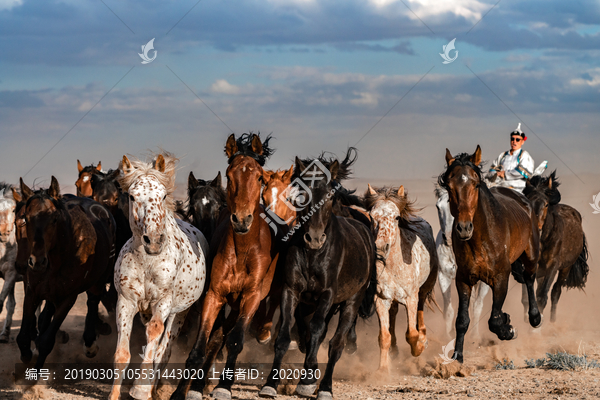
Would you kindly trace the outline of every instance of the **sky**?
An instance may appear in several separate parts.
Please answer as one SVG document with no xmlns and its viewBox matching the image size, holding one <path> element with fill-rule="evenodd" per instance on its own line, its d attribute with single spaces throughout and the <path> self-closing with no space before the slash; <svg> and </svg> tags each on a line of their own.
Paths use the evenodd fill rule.
<svg viewBox="0 0 600 400">
<path fill-rule="evenodd" d="M 48 186 L 51 174 L 58 178 L 64 192 L 74 192 L 77 158 L 85 165 L 102 161 L 103 168 L 115 168 L 124 154 L 143 157 L 146 151 L 164 148 L 181 157 L 178 179 L 183 185 L 190 170 L 199 178 L 211 179 L 228 166 L 223 150 L 228 134 L 252 131 L 273 135 L 276 151 L 266 166 L 271 169 L 288 168 L 296 155 L 307 157 L 327 151 L 343 156 L 348 146 L 357 146 L 359 157 L 353 172 L 357 178 L 384 180 L 401 184 L 403 180 L 431 179 L 443 171 L 445 148 L 454 153 L 473 152 L 479 143 L 486 161 L 509 149 L 509 135 L 520 121 L 528 139 L 525 145 L 537 164 L 544 160 L 564 178 L 598 191 L 600 183 L 591 181 L 588 175 L 600 172 L 600 141 L 600 1 L 434 0 L 192 0 L 188 1 L 44 0 L 0 0 L 0 180 L 16 183 L 21 176 L 30 185 Z M 154 61 L 142 65 L 142 47 L 152 39 L 154 49 L 147 54 Z M 443 65 L 443 46 L 454 40 L 455 49 L 448 53 L 453 62 Z"/>
</svg>

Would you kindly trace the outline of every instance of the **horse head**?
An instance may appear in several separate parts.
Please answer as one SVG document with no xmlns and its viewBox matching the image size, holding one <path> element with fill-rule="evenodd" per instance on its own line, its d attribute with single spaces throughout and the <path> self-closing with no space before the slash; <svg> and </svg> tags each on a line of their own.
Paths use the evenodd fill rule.
<svg viewBox="0 0 600 400">
<path fill-rule="evenodd" d="M 544 225 L 547 215 L 549 207 L 558 204 L 561 200 L 561 196 L 558 187 L 560 184 L 556 175 L 556 171 L 553 171 L 550 176 L 544 177 L 537 175 L 526 181 L 526 186 L 523 193 L 532 203 L 538 222 L 538 229 L 541 231 Z"/>
<path fill-rule="evenodd" d="M 222 187 L 221 178 L 221 173 L 219 172 L 214 180 L 208 181 L 197 179 L 191 171 L 188 178 L 188 206 L 187 217 L 191 219 L 193 223 L 206 237 L 209 242 L 216 228 L 220 213 L 222 209 L 226 204 L 226 194 Z"/>
<path fill-rule="evenodd" d="M 120 187 L 117 180 L 121 172 L 118 170 L 112 170 L 107 173 L 103 173 L 101 172 L 91 175 L 92 198 L 97 202 L 105 206 L 114 214 L 118 206 L 120 192 Z"/>
<path fill-rule="evenodd" d="M 288 189 L 291 185 L 294 168 L 293 164 L 289 170 L 269 171 L 264 171 L 264 186 L 262 194 L 263 204 L 269 208 L 286 223 L 292 223 L 296 216 L 295 209 L 289 198 L 291 194 Z"/>
<path fill-rule="evenodd" d="M 92 176 L 93 175 L 102 171 L 101 161 L 95 167 L 93 164 L 85 167 L 82 166 L 79 160 L 77 160 L 78 178 L 75 183 L 77 190 L 77 196 L 82 197 L 91 197 L 93 193 L 91 182 Z"/>
</svg>

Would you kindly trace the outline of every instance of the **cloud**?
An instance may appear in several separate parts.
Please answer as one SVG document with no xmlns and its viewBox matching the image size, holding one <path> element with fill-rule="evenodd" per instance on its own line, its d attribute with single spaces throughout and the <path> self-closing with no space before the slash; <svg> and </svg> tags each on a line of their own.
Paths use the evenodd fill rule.
<svg viewBox="0 0 600 400">
<path fill-rule="evenodd" d="M 230 94 L 236 94 L 240 93 L 240 88 L 237 86 L 231 84 L 225 80 L 224 79 L 220 79 L 213 83 L 210 88 L 210 91 L 215 93 Z"/>
</svg>

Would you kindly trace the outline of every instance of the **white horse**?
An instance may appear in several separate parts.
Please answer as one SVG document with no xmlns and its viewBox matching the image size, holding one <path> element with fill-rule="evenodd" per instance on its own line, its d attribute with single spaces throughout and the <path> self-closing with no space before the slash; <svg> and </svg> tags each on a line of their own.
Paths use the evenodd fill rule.
<svg viewBox="0 0 600 400">
<path fill-rule="evenodd" d="M 5 299 L 7 299 L 7 313 L 3 329 L 0 335 L 0 343 L 7 343 L 9 339 L 14 311 L 16 304 L 14 292 L 15 283 L 22 280 L 22 276 L 16 272 L 15 264 L 17 255 L 17 245 L 15 223 L 15 214 L 16 202 L 9 194 L 12 187 L 4 183 L 0 183 L 0 276 L 5 280 L 0 295 L 0 312 L 2 311 Z"/>
<path fill-rule="evenodd" d="M 119 179 L 122 189 L 130 194 L 129 221 L 133 236 L 125 245 L 121 251 L 115 267 L 114 283 L 118 293 L 117 314 L 118 341 L 114 358 L 115 368 L 124 371 L 128 366 L 130 359 L 129 342 L 134 316 L 139 311 L 146 327 L 146 344 L 141 369 L 148 372 L 148 379 L 137 378 L 129 393 L 135 399 L 149 399 L 156 388 L 157 377 L 150 373 L 151 369 L 161 368 L 169 361 L 171 344 L 178 334 L 190 307 L 201 295 L 205 287 L 206 275 L 205 256 L 208 252 L 208 244 L 202 233 L 190 224 L 175 218 L 173 197 L 176 158 L 164 151 L 150 163 L 129 159 L 124 155 L 120 168 L 124 174 Z M 118 400 L 123 376 L 122 372 L 114 382 L 110 396 L 111 400 Z"/>
<path fill-rule="evenodd" d="M 413 205 L 404 192 L 403 185 L 399 189 L 383 188 L 375 190 L 369 185 L 365 197 L 365 205 L 375 223 L 377 233 L 376 242 L 378 257 L 376 265 L 378 282 L 375 302 L 380 324 L 379 344 L 380 348 L 380 360 L 379 369 L 384 372 L 389 370 L 388 354 L 391 345 L 395 347 L 395 319 L 399 303 L 404 304 L 407 312 L 407 324 L 406 341 L 410 344 L 412 356 L 418 357 L 427 346 L 426 330 L 423 314 L 424 305 L 426 301 L 434 302 L 433 294 L 438 266 L 438 262 L 432 228 L 425 220 L 415 216 Z"/>
</svg>

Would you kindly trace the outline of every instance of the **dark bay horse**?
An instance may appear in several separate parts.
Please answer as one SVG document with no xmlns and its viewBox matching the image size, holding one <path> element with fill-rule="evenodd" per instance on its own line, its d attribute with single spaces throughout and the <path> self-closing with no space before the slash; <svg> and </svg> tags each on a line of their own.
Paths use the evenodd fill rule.
<svg viewBox="0 0 600 400">
<path fill-rule="evenodd" d="M 483 179 L 479 165 L 481 164 L 481 149 L 478 145 L 475 153 L 471 155 L 465 153 L 454 156 L 446 149 L 447 169 L 440 176 L 438 180 L 439 185 L 448 191 L 451 215 L 455 218 L 452 233 L 452 245 L 457 264 L 456 284 L 459 297 L 459 308 L 455 326 L 457 334 L 454 358 L 462 363 L 463 355 L 464 337 L 470 322 L 468 312 L 472 288 L 478 281 L 482 281 L 492 288 L 493 302 L 491 314 L 488 324 L 490 330 L 502 340 L 510 340 L 516 338 L 516 330 L 510 323 L 509 314 L 501 312 L 507 294 L 509 277 L 511 272 L 517 281 L 526 285 L 529 302 L 529 323 L 534 327 L 541 326 L 542 320 L 535 297 L 534 288 L 540 245 L 537 218 L 532 206 L 525 196 L 511 189 L 500 187 L 489 189 Z"/>
<path fill-rule="evenodd" d="M 572 207 L 564 204 L 560 204 L 561 196 L 558 190 L 559 183 L 555 171 L 547 177 L 535 176 L 528 181 L 523 192 L 532 203 L 538 219 L 538 226 L 541 232 L 541 252 L 538 265 L 536 298 L 539 309 L 542 313 L 548 301 L 548 292 L 557 275 L 558 277 L 552 288 L 551 322 L 555 322 L 557 305 L 563 287 L 584 289 L 586 283 L 589 267 L 587 263 L 588 255 L 586 239 L 582 226 L 582 218 L 579 212 Z M 528 306 L 527 297 L 522 297 L 526 315 Z"/>
<path fill-rule="evenodd" d="M 280 297 L 271 291 L 272 286 L 279 291 L 282 285 L 273 284 L 281 242 L 275 237 L 267 223 L 259 215 L 265 211 L 260 204 L 260 197 L 264 163 L 274 150 L 269 148 L 269 136 L 263 143 L 257 134 L 244 134 L 236 140 L 233 133 L 228 139 L 225 148 L 229 163 L 226 173 L 227 179 L 227 202 L 229 215 L 217 228 L 211 244 L 212 265 L 209 285 L 203 304 L 199 333 L 195 344 L 186 362 L 186 368 L 197 370 L 202 367 L 206 376 L 216 354 L 224 344 L 227 349 L 226 369 L 234 370 L 237 358 L 243 347 L 245 333 L 262 300 L 268 297 L 278 302 Z M 182 379 L 170 399 L 201 399 L 205 383 L 205 379 Z M 219 385 L 212 391 L 212 396 L 221 399 L 231 399 L 231 388 L 234 380 L 222 373 Z M 231 308 L 227 320 L 221 325 L 221 310 L 227 303 Z"/>
<path fill-rule="evenodd" d="M 222 212 L 227 206 L 226 194 L 221 182 L 221 175 L 220 170 L 213 181 L 206 181 L 201 179 L 197 179 L 191 171 L 188 178 L 188 207 L 186 215 L 190 222 L 204 234 L 208 242 L 211 243 L 212 238 L 219 222 L 219 218 Z"/>
<path fill-rule="evenodd" d="M 35 341 L 39 354 L 34 368 L 40 369 L 53 348 L 58 330 L 80 293 L 87 291 L 88 306 L 83 337 L 86 349 L 85 354 L 89 357 L 94 357 L 99 349 L 95 342 L 98 317 L 98 304 L 106 289 L 106 284 L 113 273 L 114 261 L 115 222 L 110 213 L 102 206 L 90 199 L 78 197 L 62 197 L 57 179 L 52 176 L 51 185 L 47 190 L 32 191 L 21 181 L 21 194 L 25 203 L 21 214 L 17 215 L 27 235 L 26 243 L 22 246 L 18 229 L 19 250 L 16 264 L 26 268 L 26 286 L 21 329 L 17 337 L 17 342 L 21 352 L 21 361 L 30 363 L 32 356 L 30 345 L 34 337 L 36 320 L 35 312 L 39 304 L 45 299 L 46 305 L 39 319 L 39 335 Z"/>
<path fill-rule="evenodd" d="M 78 179 L 75 183 L 77 190 L 77 196 L 82 197 L 91 197 L 93 192 L 91 184 L 91 180 L 93 175 L 97 173 L 102 171 L 101 161 L 95 167 L 93 164 L 85 167 L 82 166 L 79 160 L 77 160 L 78 175 Z"/>
<path fill-rule="evenodd" d="M 340 313 L 337 329 L 329 345 L 329 360 L 318 391 L 318 399 L 332 399 L 332 378 L 335 365 L 341 356 L 350 332 L 360 314 L 363 319 L 373 314 L 376 285 L 376 246 L 370 228 L 360 221 L 335 215 L 333 211 L 336 191 L 341 187 L 340 181 L 350 176 L 350 167 L 356 160 L 354 148 L 350 148 L 341 164 L 337 159 L 328 159 L 322 156 L 316 159 L 296 159 L 293 184 L 299 188 L 295 201 L 299 218 L 296 225 L 302 225 L 294 234 L 286 254 L 281 309 L 282 323 L 275 344 L 275 354 L 270 376 L 260 392 L 261 397 L 276 397 L 280 378 L 273 371 L 279 371 L 282 361 L 291 341 L 291 331 L 294 318 L 298 326 L 301 341 L 306 340 L 306 354 L 304 370 L 314 372 L 301 379 L 296 389 L 296 393 L 303 396 L 312 396 L 317 388 L 315 372 L 318 368 L 317 352 L 326 335 L 329 321 L 336 312 Z M 304 318 L 313 312 L 308 328 L 304 322 Z"/>
</svg>

